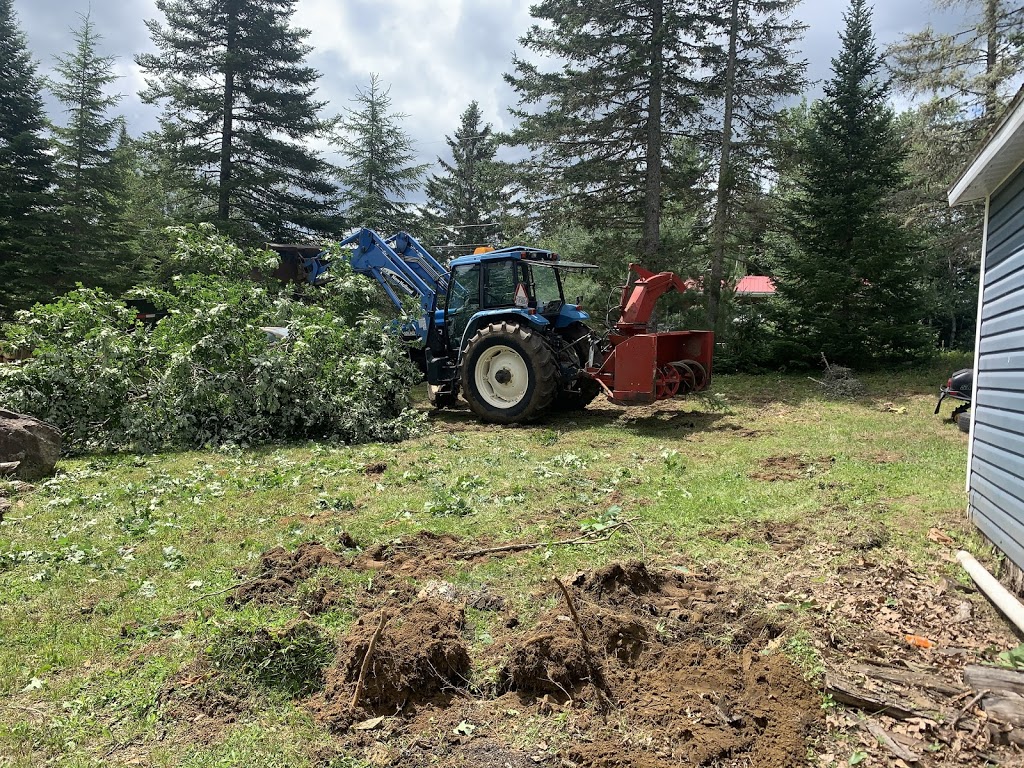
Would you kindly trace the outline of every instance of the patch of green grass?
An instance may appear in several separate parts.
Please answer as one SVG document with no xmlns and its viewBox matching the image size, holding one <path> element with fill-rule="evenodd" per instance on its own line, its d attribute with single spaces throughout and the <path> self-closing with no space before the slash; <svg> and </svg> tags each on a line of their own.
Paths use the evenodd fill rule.
<svg viewBox="0 0 1024 768">
<path fill-rule="evenodd" d="M 467 544 L 565 540 L 614 519 L 631 521 L 603 541 L 584 546 L 544 546 L 514 555 L 454 564 L 446 577 L 464 589 L 488 588 L 504 596 L 525 627 L 556 601 L 549 580 L 618 559 L 645 558 L 651 563 L 716 569 L 722 578 L 756 589 L 766 579 L 780 584 L 801 554 L 824 577 L 865 554 L 854 547 L 868 525 L 889 537 L 870 556 L 933 563 L 937 545 L 927 539 L 928 528 L 938 527 L 970 549 L 980 542 L 963 515 L 966 437 L 932 412 L 938 385 L 963 361 L 948 357 L 925 371 L 893 371 L 862 376 L 869 394 L 858 400 L 828 401 L 804 375 L 724 376 L 715 379 L 716 402 L 700 399 L 629 411 L 606 404 L 532 425 L 501 427 L 478 424 L 467 409 L 431 414 L 431 431 L 404 444 L 354 446 L 305 443 L 259 449 L 135 456 L 94 456 L 62 462 L 58 476 L 12 498 L 14 506 L 0 526 L 0 750 L 15 765 L 115 765 L 126 753 L 154 765 L 307 765 L 329 738 L 288 695 L 268 695 L 257 710 L 206 744 L 187 739 L 189 724 L 162 721 L 158 697 L 164 683 L 207 648 L 250 680 L 279 663 L 284 645 L 260 656 L 251 640 L 262 627 L 272 635 L 299 619 L 304 597 L 326 582 L 343 597 L 330 611 L 310 618 L 332 642 L 349 627 L 371 575 L 333 569 L 300 586 L 295 607 L 231 609 L 223 592 L 250 573 L 264 550 L 318 539 L 333 548 L 344 531 L 365 547 L 412 537 L 422 531 L 461 536 Z M 475 655 L 491 650 L 500 617 L 470 610 L 466 630 Z M 771 481 L 757 478 L 766 459 L 789 456 L 805 463 L 794 479 Z M 820 662 L 799 630 L 782 646 L 810 674 Z M 816 547 L 849 541 L 846 552 L 815 560 Z M 483 666 L 473 674 L 484 687 L 491 672 Z M 365 474 L 372 464 L 387 464 L 384 473 Z"/>
</svg>

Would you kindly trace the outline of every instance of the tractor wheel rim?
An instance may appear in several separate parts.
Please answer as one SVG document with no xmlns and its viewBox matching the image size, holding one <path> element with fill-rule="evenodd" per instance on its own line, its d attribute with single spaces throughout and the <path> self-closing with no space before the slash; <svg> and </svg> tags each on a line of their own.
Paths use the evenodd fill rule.
<svg viewBox="0 0 1024 768">
<path fill-rule="evenodd" d="M 476 387 L 482 398 L 489 406 L 500 409 L 506 409 L 514 407 L 521 402 L 526 395 L 529 384 L 529 370 L 525 360 L 516 350 L 504 345 L 496 345 L 485 350 L 478 359 L 475 368 L 475 379 Z"/>
</svg>

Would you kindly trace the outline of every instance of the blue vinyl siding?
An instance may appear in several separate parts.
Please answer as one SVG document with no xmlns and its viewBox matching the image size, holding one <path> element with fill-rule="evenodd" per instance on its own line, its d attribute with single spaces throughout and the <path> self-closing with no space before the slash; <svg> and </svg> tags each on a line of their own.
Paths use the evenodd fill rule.
<svg viewBox="0 0 1024 768">
<path fill-rule="evenodd" d="M 974 439 L 970 484 L 970 514 L 978 528 L 1018 566 L 1024 569 L 1024 172 L 1018 171 L 1015 177 L 992 197 L 990 204 L 978 365 Z"/>
</svg>

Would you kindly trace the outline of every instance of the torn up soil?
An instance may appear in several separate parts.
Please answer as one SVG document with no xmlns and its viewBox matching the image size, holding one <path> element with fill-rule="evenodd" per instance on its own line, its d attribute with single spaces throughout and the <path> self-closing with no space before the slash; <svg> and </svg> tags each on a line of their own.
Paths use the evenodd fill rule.
<svg viewBox="0 0 1024 768">
<path fill-rule="evenodd" d="M 806 752 L 805 740 L 820 718 L 820 696 L 786 657 L 769 649 L 779 631 L 746 598 L 729 592 L 709 577 L 674 571 L 654 571 L 632 561 L 578 574 L 566 584 L 581 623 L 578 629 L 558 587 L 551 585 L 552 606 L 528 630 L 496 630 L 495 641 L 470 659 L 461 606 L 430 596 L 403 607 L 395 606 L 371 659 L 364 692 L 353 711 L 350 704 L 366 651 L 379 620 L 379 613 L 366 613 L 343 641 L 323 694 L 310 701 L 313 713 L 335 730 L 346 753 L 375 759 L 377 765 L 505 765 L 474 760 L 484 739 L 512 765 L 541 764 L 595 768 L 666 768 L 679 765 L 752 766 L 759 768 L 786 765 Z M 484 670 L 497 670 L 488 683 Z"/>
<path fill-rule="evenodd" d="M 382 608 L 386 613 L 386 622 L 376 643 L 355 711 L 351 707 L 362 665 L 381 618 L 379 612 L 361 617 L 342 641 L 334 666 L 329 670 L 324 693 L 311 704 L 320 719 L 336 728 L 344 728 L 351 724 L 356 713 L 371 716 L 378 714 L 393 714 L 407 707 L 429 701 L 439 694 L 464 689 L 471 668 L 468 650 L 461 634 L 464 622 L 463 608 L 443 601 L 424 599 L 412 603 Z"/>
<path fill-rule="evenodd" d="M 252 577 L 240 585 L 227 599 L 228 605 L 239 607 L 247 603 L 267 604 L 281 602 L 295 593 L 298 583 L 311 577 L 316 570 L 325 567 L 344 567 L 348 563 L 343 557 L 318 542 L 309 542 L 300 545 L 295 551 L 289 552 L 280 546 L 263 553 Z"/>
<path fill-rule="evenodd" d="M 806 459 L 793 455 L 783 455 L 763 459 L 759 463 L 761 471 L 751 473 L 749 476 L 754 479 L 766 482 L 791 481 L 812 477 L 835 462 L 834 457 L 819 457 L 815 459 Z"/>
</svg>

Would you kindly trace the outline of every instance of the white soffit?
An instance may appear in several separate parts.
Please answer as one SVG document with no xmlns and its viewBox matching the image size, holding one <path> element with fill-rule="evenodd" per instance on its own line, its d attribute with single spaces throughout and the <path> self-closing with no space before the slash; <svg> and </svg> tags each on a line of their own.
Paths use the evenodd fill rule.
<svg viewBox="0 0 1024 768">
<path fill-rule="evenodd" d="M 973 160 L 948 192 L 949 204 L 953 206 L 963 203 L 986 199 L 996 191 L 1024 162 L 1024 87 L 1008 106 L 1003 117 L 990 134 Z"/>
</svg>

